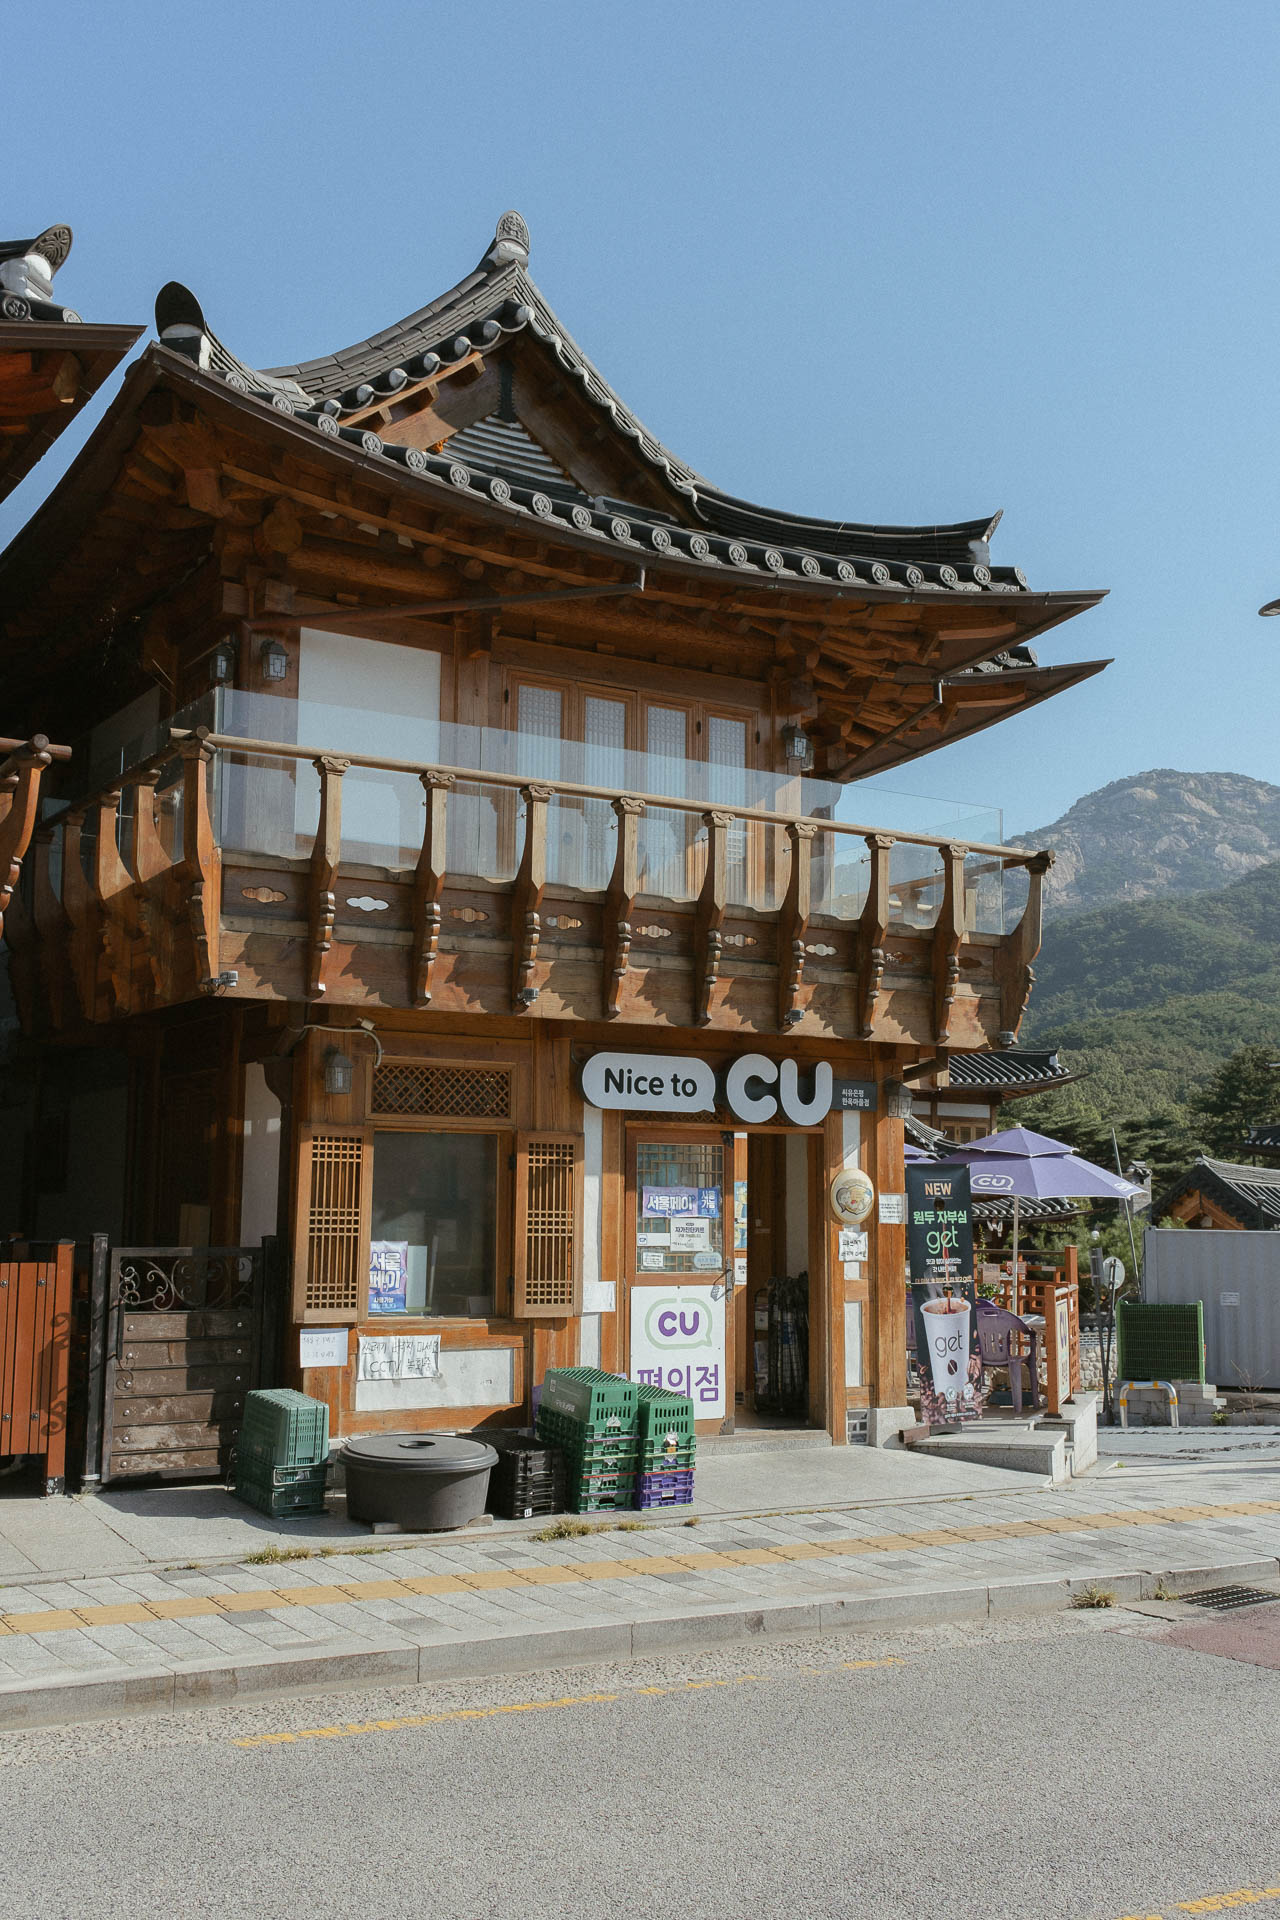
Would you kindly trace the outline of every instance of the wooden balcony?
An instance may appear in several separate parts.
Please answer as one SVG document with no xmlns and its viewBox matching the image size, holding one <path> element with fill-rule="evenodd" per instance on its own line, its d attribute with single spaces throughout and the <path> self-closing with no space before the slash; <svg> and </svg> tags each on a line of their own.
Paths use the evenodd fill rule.
<svg viewBox="0 0 1280 1920">
<path fill-rule="evenodd" d="M 1040 940 L 1042 877 L 1053 856 L 663 794 L 640 794 L 483 768 L 386 760 L 201 730 L 174 735 L 159 754 L 37 835 L 29 884 L 9 927 L 19 1008 L 30 1028 L 66 1032 L 219 993 L 227 998 L 527 1018 L 761 1034 L 775 1032 L 968 1050 L 1009 1043 L 1023 1017 Z M 369 776 L 395 776 L 420 810 L 420 841 L 388 865 L 367 859 L 368 846 L 343 825 L 344 795 Z M 483 811 L 486 853 L 476 857 L 478 810 Z M 1002 931 L 1015 890 L 1017 923 Z"/>
</svg>

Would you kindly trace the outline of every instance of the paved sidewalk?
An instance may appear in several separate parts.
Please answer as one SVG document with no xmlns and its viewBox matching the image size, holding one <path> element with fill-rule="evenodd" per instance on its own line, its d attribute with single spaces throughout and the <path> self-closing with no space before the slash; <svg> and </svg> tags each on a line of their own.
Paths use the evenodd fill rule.
<svg viewBox="0 0 1280 1920">
<path fill-rule="evenodd" d="M 306 1559 L 124 1569 L 0 1586 L 0 1727 L 16 1727 L 143 1711 L 174 1711 L 249 1696 L 530 1669 L 766 1634 L 781 1635 L 1065 1607 L 1089 1584 L 1135 1599 L 1157 1588 L 1280 1580 L 1280 1463 L 1116 1470 L 1052 1490 L 1003 1472 L 985 1487 L 912 1497 L 928 1464 L 900 1456 L 890 1474 L 897 1498 L 847 1498 L 841 1507 L 703 1518 L 596 1516 L 587 1535 L 539 1540 L 529 1528 L 388 1541 L 334 1537 Z"/>
</svg>

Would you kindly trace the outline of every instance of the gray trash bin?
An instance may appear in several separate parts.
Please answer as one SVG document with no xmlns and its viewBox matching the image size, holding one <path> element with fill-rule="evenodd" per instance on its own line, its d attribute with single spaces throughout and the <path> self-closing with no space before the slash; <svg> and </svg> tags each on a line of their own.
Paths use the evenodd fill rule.
<svg viewBox="0 0 1280 1920">
<path fill-rule="evenodd" d="M 491 1469 L 497 1462 L 496 1450 L 484 1443 L 449 1434 L 393 1433 L 354 1438 L 346 1442 L 340 1456 L 345 1472 L 348 1515 L 351 1519 L 371 1524 L 378 1522 L 397 1523 L 408 1531 L 433 1531 L 459 1528 L 484 1513 Z"/>
</svg>

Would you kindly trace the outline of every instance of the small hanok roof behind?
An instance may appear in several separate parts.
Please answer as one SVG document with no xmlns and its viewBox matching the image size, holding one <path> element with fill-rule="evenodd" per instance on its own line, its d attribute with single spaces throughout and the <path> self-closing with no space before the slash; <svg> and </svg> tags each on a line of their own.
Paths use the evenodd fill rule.
<svg viewBox="0 0 1280 1920">
<path fill-rule="evenodd" d="M 59 224 L 30 239 L 0 241 L 0 500 L 14 489 L 125 356 L 144 330 L 141 326 L 90 325 L 54 298 L 53 278 L 72 247 L 71 228 Z"/>
</svg>

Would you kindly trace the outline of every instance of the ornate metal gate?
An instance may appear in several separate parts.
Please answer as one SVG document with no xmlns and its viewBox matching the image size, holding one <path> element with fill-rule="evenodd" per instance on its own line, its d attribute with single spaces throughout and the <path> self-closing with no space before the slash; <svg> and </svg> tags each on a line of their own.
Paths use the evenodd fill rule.
<svg viewBox="0 0 1280 1920">
<path fill-rule="evenodd" d="M 229 1248 L 116 1248 L 110 1258 L 101 1483 L 139 1475 L 188 1478 L 228 1476 L 248 1391 L 262 1383 L 266 1246 Z"/>
</svg>

